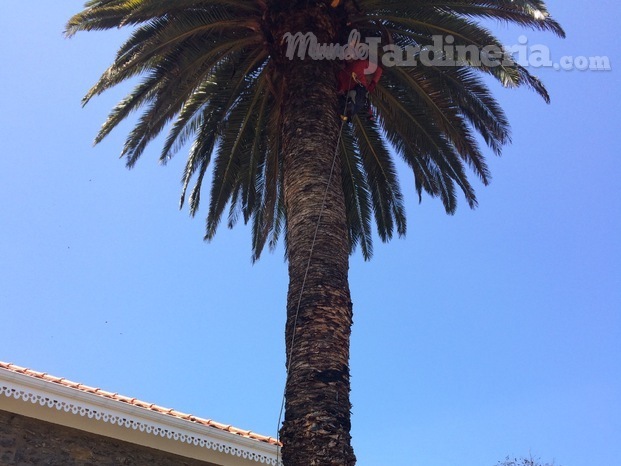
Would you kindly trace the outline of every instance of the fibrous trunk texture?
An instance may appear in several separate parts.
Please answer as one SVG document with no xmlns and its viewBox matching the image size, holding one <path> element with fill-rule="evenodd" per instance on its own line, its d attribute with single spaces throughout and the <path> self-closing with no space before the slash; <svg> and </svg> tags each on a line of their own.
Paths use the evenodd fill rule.
<svg viewBox="0 0 621 466">
<path fill-rule="evenodd" d="M 349 348 L 352 319 L 352 307 L 348 282 L 349 241 L 339 158 L 335 162 L 331 181 L 328 185 L 341 123 L 338 116 L 334 61 L 312 60 L 308 58 L 281 61 L 285 89 L 282 108 L 283 184 L 287 223 L 288 261 L 290 279 L 287 304 L 286 343 L 288 369 L 286 388 L 285 420 L 281 430 L 282 458 L 285 466 L 333 465 L 350 466 L 355 464 L 350 434 L 350 400 Z M 315 32 L 321 42 L 330 42 L 336 35 L 328 9 L 312 7 L 287 16 L 286 25 L 281 31 Z M 316 237 L 313 241 L 323 203 L 324 205 Z M 311 247 L 313 252 L 307 272 Z"/>
</svg>

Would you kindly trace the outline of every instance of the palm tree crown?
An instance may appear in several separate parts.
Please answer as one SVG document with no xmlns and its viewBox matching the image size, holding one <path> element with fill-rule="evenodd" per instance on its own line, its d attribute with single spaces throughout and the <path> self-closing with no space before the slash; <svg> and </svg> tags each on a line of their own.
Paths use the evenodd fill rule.
<svg viewBox="0 0 621 466">
<path fill-rule="evenodd" d="M 232 227 L 241 215 L 245 222 L 252 221 L 253 259 L 257 259 L 267 241 L 272 248 L 287 225 L 282 196 L 281 110 L 286 82 L 281 46 L 283 32 L 280 18 L 301 2 L 266 0 L 93 0 L 67 23 L 68 36 L 80 31 L 138 26 L 119 50 L 115 60 L 85 97 L 84 102 L 114 86 L 139 74 L 144 80 L 115 107 L 96 138 L 97 143 L 133 111 L 143 110 L 137 124 L 128 136 L 122 154 L 131 168 L 153 138 L 168 128 L 168 135 L 159 159 L 164 164 L 188 142 L 192 141 L 182 180 L 181 205 L 193 179 L 195 184 L 188 197 L 192 216 L 200 206 L 202 181 L 213 158 L 213 172 L 205 239 L 212 239 L 228 205 L 228 225 Z M 502 66 L 486 67 L 467 62 L 451 67 L 430 66 L 388 67 L 371 98 L 377 119 L 354 118 L 353 125 L 346 125 L 339 149 L 351 250 L 359 243 L 365 259 L 372 255 L 371 226 L 373 216 L 381 240 L 405 233 L 406 225 L 402 197 L 389 144 L 413 171 L 416 190 L 441 199 L 448 214 L 456 211 L 458 187 L 471 207 L 477 205 L 475 194 L 466 173 L 465 164 L 486 185 L 490 174 L 475 135 L 479 133 L 493 152 L 500 154 L 501 146 L 509 141 L 509 126 L 503 112 L 478 74 L 489 74 L 508 87 L 527 85 L 549 100 L 543 85 L 507 55 Z M 365 37 L 375 37 L 399 46 L 432 46 L 434 35 L 452 35 L 455 46 L 502 46 L 496 38 L 474 20 L 481 18 L 511 22 L 564 35 L 560 26 L 551 18 L 542 0 L 450 0 L 346 0 L 332 3 L 332 25 L 341 39 L 354 27 Z M 331 2 L 316 2 L 328 9 Z"/>
</svg>

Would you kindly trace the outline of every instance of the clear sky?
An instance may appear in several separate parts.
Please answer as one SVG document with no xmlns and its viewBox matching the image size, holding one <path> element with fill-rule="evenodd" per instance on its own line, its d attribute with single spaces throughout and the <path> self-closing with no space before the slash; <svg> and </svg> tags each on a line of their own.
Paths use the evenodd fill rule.
<svg viewBox="0 0 621 466">
<path fill-rule="evenodd" d="M 532 69 L 547 84 L 553 100 L 549 106 L 530 91 L 495 89 L 512 123 L 513 142 L 499 159 L 490 154 L 493 183 L 478 190 L 480 208 L 471 212 L 463 201 L 455 217 L 445 215 L 439 202 L 425 197 L 419 206 L 408 172 L 401 170 L 409 217 L 407 238 L 376 246 L 374 259 L 366 264 L 358 254 L 352 258 L 350 277 L 355 314 L 352 343 L 353 435 L 359 466 L 492 466 L 507 455 L 535 455 L 565 466 L 615 465 L 621 457 L 621 320 L 619 106 L 621 99 L 619 69 L 618 1 L 604 0 L 593 8 L 575 0 L 549 0 L 548 7 L 568 32 L 566 41 L 548 34 L 526 33 L 530 43 L 549 46 L 553 57 L 606 55 L 611 59 L 612 71 L 563 71 Z M 114 90 L 81 109 L 80 100 L 111 60 L 125 32 L 85 33 L 67 41 L 61 33 L 66 20 L 83 6 L 81 1 L 9 2 L 0 17 L 1 62 L 0 67 L 0 216 L 0 359 L 268 435 L 275 435 L 284 381 L 284 326 L 287 277 L 281 249 L 251 266 L 249 228 L 221 229 L 212 244 L 202 242 L 204 221 L 177 209 L 184 153 L 165 167 L 158 166 L 159 143 L 152 145 L 135 169 L 129 172 L 118 158 L 128 124 L 93 149 L 92 141 L 107 112 L 129 89 Z M 515 45 L 522 30 L 497 25 L 504 42 Z"/>
</svg>

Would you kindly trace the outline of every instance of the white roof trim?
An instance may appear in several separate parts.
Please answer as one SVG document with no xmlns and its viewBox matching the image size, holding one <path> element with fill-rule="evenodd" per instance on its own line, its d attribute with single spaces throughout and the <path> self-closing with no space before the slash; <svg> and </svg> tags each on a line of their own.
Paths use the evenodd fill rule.
<svg viewBox="0 0 621 466">
<path fill-rule="evenodd" d="M 0 368 L 0 401 L 3 394 L 7 397 L 53 409 L 132 429 L 158 436 L 251 460 L 273 466 L 281 465 L 277 455 L 277 446 L 197 423 L 86 392 L 59 384 Z"/>
</svg>

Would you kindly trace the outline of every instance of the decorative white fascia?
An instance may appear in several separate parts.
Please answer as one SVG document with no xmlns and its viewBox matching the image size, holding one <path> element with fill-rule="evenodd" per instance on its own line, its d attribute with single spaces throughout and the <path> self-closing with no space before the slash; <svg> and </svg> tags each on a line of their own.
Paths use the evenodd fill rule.
<svg viewBox="0 0 621 466">
<path fill-rule="evenodd" d="M 10 398 L 77 415 L 98 421 L 112 424 L 180 442 L 235 456 L 271 466 L 281 466 L 277 452 L 277 446 L 218 429 L 143 408 L 134 405 L 88 393 L 69 387 L 15 372 L 0 369 L 0 394 Z"/>
</svg>

